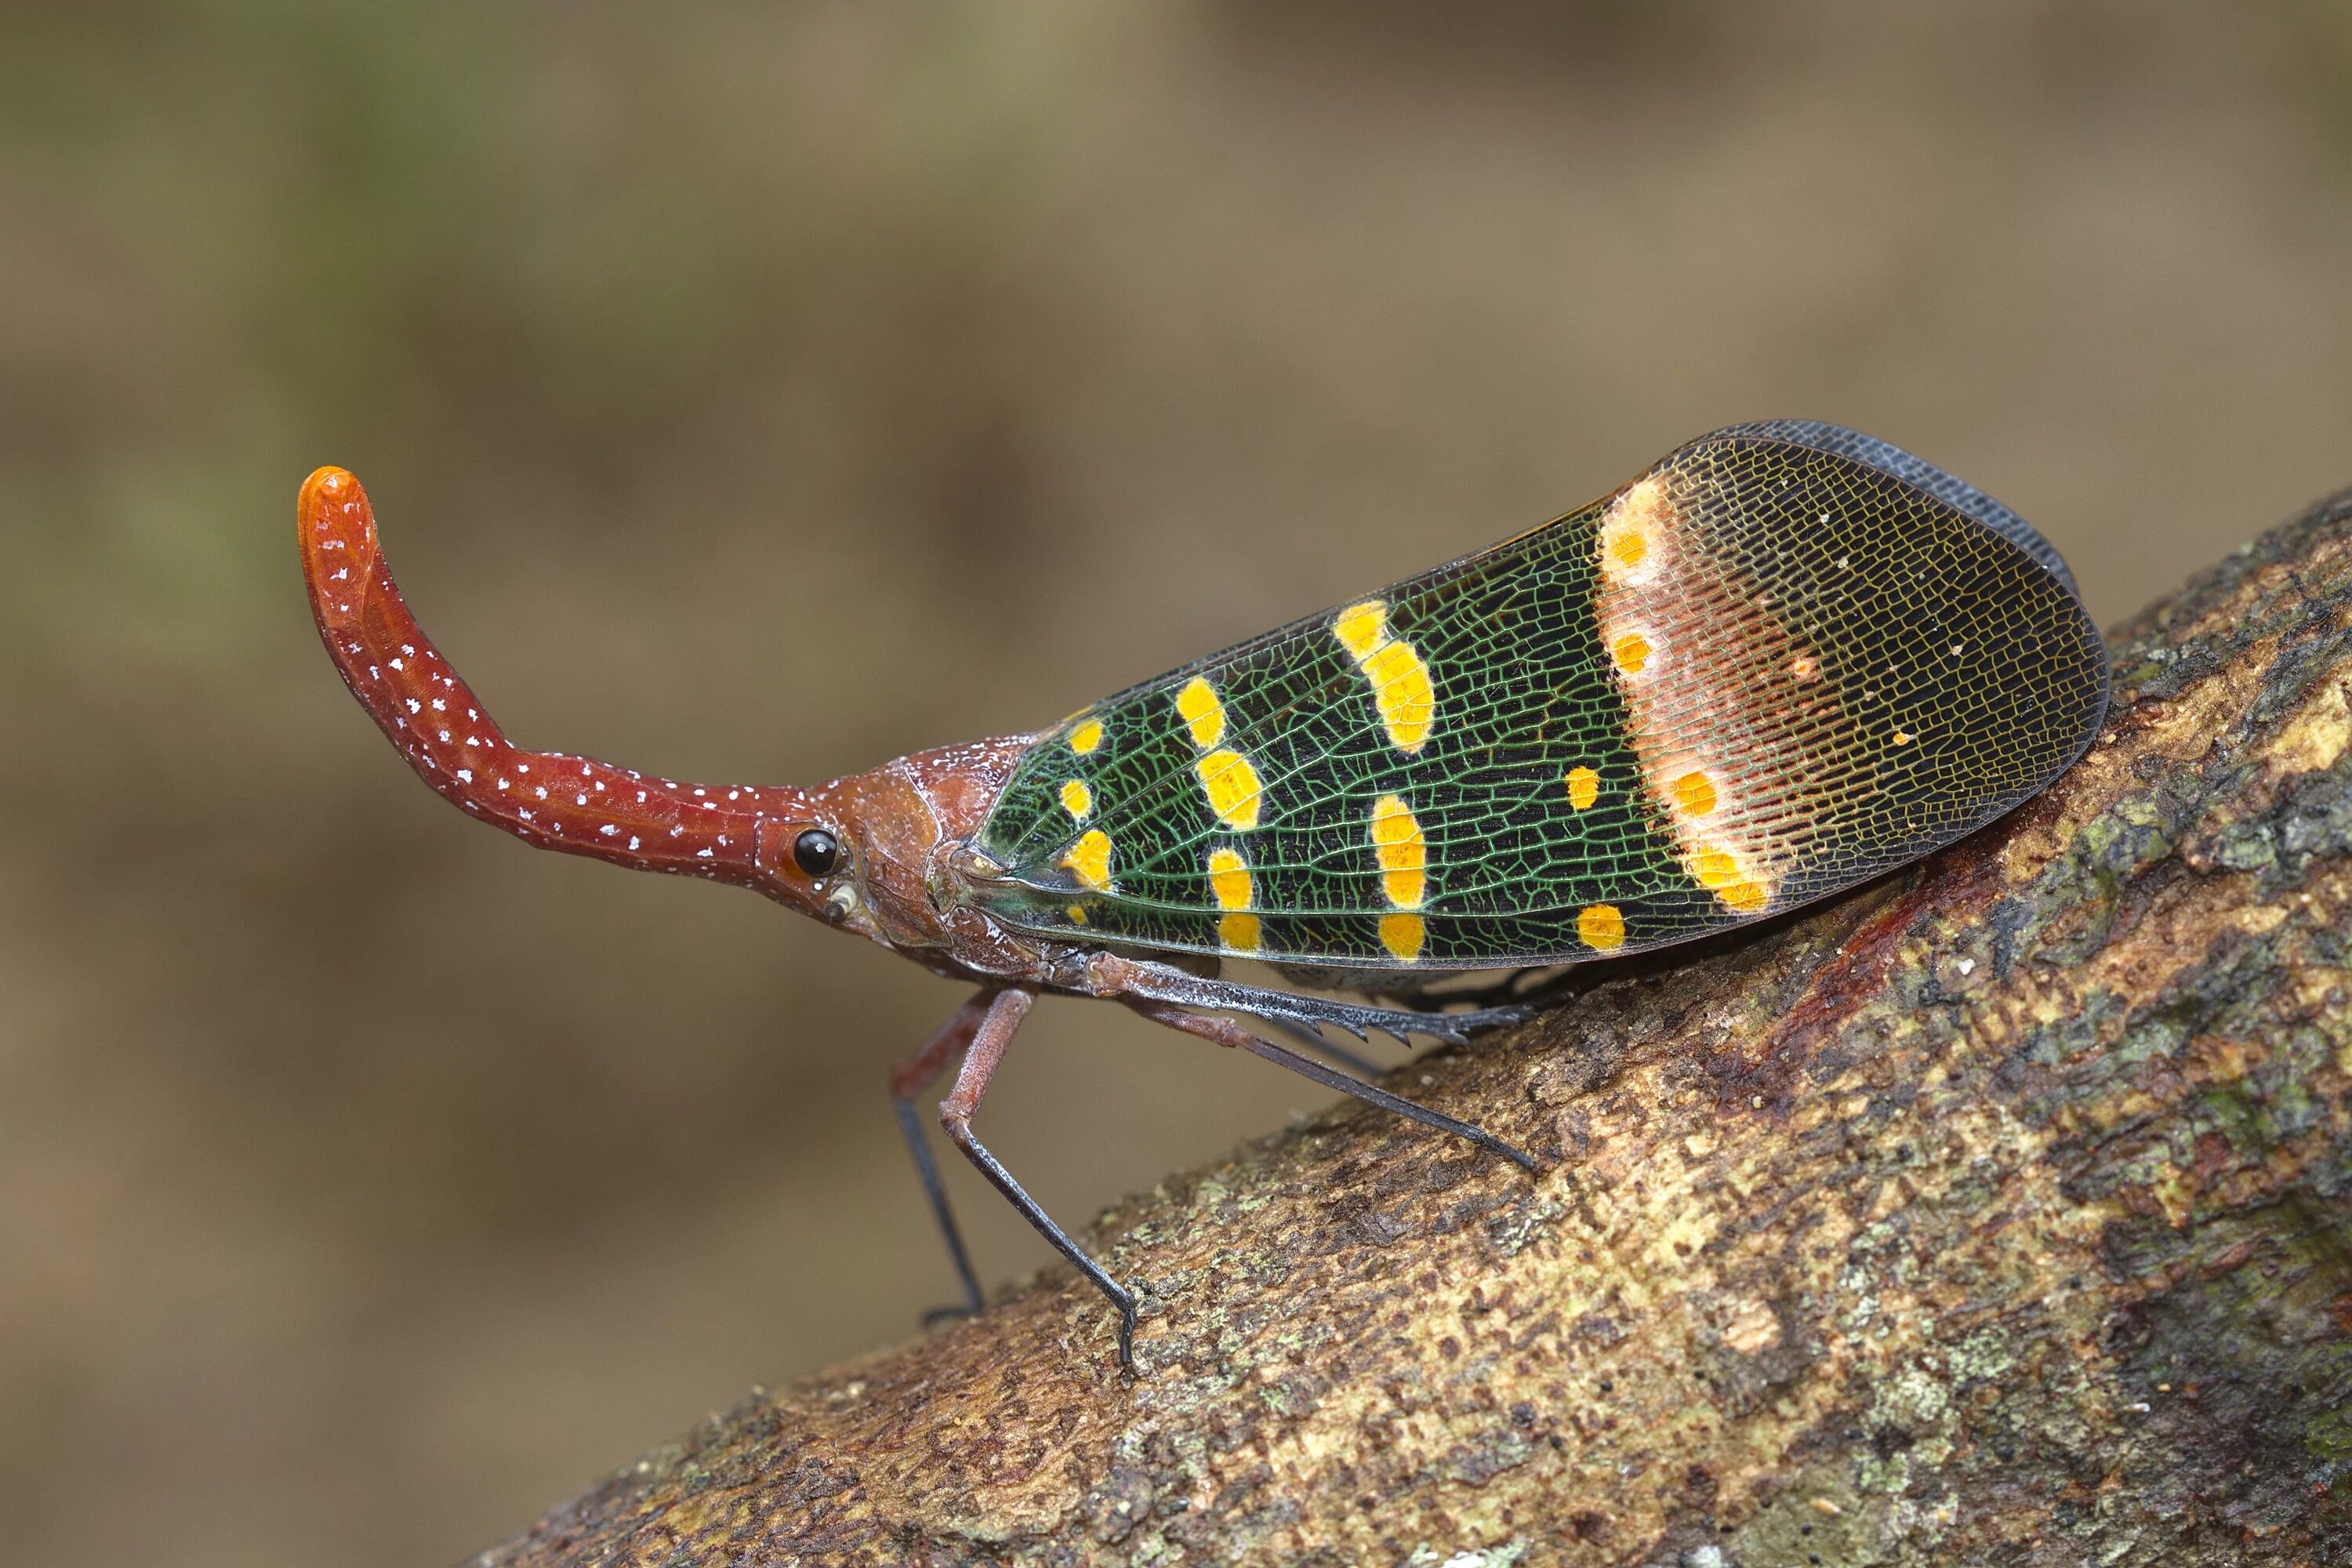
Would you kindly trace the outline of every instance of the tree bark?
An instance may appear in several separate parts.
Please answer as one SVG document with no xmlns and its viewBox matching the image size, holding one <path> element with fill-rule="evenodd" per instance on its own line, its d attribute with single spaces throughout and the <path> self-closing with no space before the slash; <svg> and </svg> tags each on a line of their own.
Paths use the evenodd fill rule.
<svg viewBox="0 0 2352 1568">
<path fill-rule="evenodd" d="M 1555 1161 L 1540 1179 L 1387 1116 L 1345 1107 L 1125 1202 L 1097 1223 L 1087 1244 L 1147 1300 L 1132 1377 L 1113 1363 L 1113 1315 L 1087 1284 L 1059 1268 L 969 1322 L 751 1400 L 561 1507 L 485 1563 L 1676 1563 L 1697 1565 L 2352 1562 L 2352 490 L 2235 554 L 2115 634 L 2116 705 L 2091 754 L 2044 795 L 1983 834 L 1855 895 L 1733 938 L 1620 965 L 1517 1033 L 1415 1063 L 1408 1092 Z"/>
</svg>

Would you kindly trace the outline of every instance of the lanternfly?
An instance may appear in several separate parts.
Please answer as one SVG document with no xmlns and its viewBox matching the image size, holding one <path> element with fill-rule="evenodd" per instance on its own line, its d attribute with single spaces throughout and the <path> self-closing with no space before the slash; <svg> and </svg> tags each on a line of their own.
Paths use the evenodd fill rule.
<svg viewBox="0 0 2352 1568">
<path fill-rule="evenodd" d="M 1097 703 L 1044 731 L 919 753 L 814 788 L 687 785 L 570 755 L 515 750 L 416 626 L 386 568 L 368 500 L 349 472 L 321 468 L 300 491 L 299 539 L 317 624 L 344 681 L 424 779 L 457 805 L 541 847 L 742 885 L 978 987 L 940 1032 L 892 1073 L 898 1114 L 972 1310 L 982 1297 L 925 1142 L 913 1097 L 961 1056 L 940 1122 L 972 1163 L 1119 1310 L 1118 1355 L 1130 1365 L 1137 1302 L 1030 1198 L 971 1131 L 971 1118 L 1015 1031 L 1040 993 L 1112 998 L 1156 1022 L 1253 1053 L 1537 1170 L 1537 1160 L 1495 1137 L 1264 1038 L 1229 1016 L 1255 1018 L 1360 1068 L 1320 1027 L 1459 1040 L 1522 1014 L 1523 1004 L 1444 1013 L 1424 989 L 1432 980 L 1598 960 L 1675 943 L 1793 909 L 1914 860 L 1994 819 L 2045 787 L 2090 744 L 2106 704 L 2104 649 L 2063 560 L 2023 520 L 1973 488 L 1882 441 L 1817 423 L 1733 426 L 1687 444 L 1608 497 L 1502 544 L 1271 632 Z M 1262 961 L 1295 978 L 1367 994 L 1357 1002 L 1219 979 L 1225 958 Z"/>
</svg>

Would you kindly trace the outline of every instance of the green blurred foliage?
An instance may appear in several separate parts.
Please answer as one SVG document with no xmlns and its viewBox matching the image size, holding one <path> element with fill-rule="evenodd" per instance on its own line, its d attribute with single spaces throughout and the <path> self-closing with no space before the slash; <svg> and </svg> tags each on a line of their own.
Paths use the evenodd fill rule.
<svg viewBox="0 0 2352 1568">
<path fill-rule="evenodd" d="M 698 16 L 691 28 L 639 7 L 341 3 L 67 6 L 16 19 L 0 66 L 0 132 L 10 150 L 20 271 L 58 297 L 23 300 L 25 343 L 13 342 L 0 458 L 12 501 L 0 541 L 15 658 L 248 657 L 283 552 L 248 521 L 283 506 L 286 474 L 359 430 L 377 451 L 532 463 L 629 465 L 708 420 L 736 387 L 787 361 L 876 253 L 971 253 L 1015 216 L 1054 145 L 1088 17 L 1040 15 L 1003 26 L 961 7 L 911 8 L 868 39 L 856 100 L 824 91 L 823 47 L 800 82 L 746 68 L 784 55 L 824 21 L 754 7 Z"/>
</svg>

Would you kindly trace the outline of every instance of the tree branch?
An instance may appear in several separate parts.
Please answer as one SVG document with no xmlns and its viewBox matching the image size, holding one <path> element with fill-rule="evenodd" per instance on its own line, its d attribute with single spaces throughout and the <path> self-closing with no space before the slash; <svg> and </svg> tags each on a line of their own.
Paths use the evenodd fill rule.
<svg viewBox="0 0 2352 1568">
<path fill-rule="evenodd" d="M 2347 1563 L 2352 1527 L 2352 491 L 2235 554 L 2114 637 L 2118 697 L 2101 743 L 2039 802 L 1906 874 L 1761 931 L 1626 966 L 1513 1036 L 1417 1063 L 1413 1095 L 1558 1161 L 1540 1179 L 1388 1117 L 1341 1109 L 1123 1204 L 1097 1223 L 1088 1245 L 1147 1298 L 1132 1380 L 1113 1364 L 1113 1317 L 1092 1289 L 1058 1268 L 973 1321 L 760 1396 L 606 1480 L 483 1561 L 512 1568 L 562 1563 L 1439 1563 L 1472 1551 L 1486 1563 Z"/>
</svg>

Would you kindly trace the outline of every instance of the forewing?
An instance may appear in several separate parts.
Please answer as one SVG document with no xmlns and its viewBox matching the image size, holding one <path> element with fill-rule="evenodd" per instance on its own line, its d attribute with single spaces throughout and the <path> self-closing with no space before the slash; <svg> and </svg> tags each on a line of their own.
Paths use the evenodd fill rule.
<svg viewBox="0 0 2352 1568">
<path fill-rule="evenodd" d="M 2061 563 L 2013 513 L 1897 449 L 1829 426 L 1746 426 L 1693 442 L 1612 496 L 1512 541 L 1131 689 L 1066 721 L 1024 758 L 982 833 L 981 848 L 1007 869 L 982 899 L 1005 923 L 1047 936 L 1321 964 L 1467 969 L 1564 962 L 1684 941 L 1848 887 L 1958 837 L 2039 789 L 2081 752 L 2105 705 L 2105 658 Z"/>
</svg>

